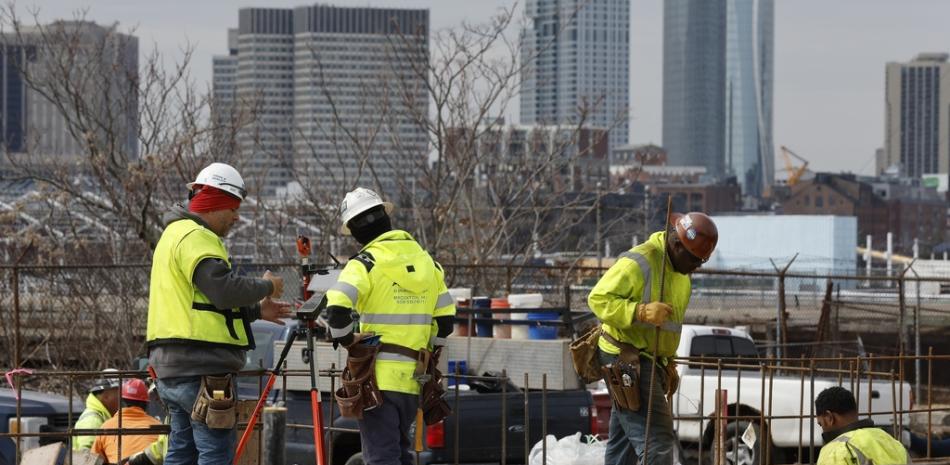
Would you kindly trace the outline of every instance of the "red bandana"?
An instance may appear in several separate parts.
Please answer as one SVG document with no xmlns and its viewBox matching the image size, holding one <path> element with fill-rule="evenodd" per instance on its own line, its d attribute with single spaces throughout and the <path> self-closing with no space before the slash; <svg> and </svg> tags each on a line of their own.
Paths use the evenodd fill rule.
<svg viewBox="0 0 950 465">
<path fill-rule="evenodd" d="M 199 185 L 194 186 L 200 189 L 194 196 L 189 203 L 188 210 L 194 213 L 203 213 L 221 210 L 240 208 L 241 200 L 234 196 L 220 189 L 211 186 Z"/>
</svg>

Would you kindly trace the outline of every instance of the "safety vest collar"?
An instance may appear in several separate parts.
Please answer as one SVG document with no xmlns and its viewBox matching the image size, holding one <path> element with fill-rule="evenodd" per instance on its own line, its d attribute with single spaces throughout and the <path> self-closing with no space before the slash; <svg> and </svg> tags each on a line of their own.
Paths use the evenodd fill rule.
<svg viewBox="0 0 950 465">
<path fill-rule="evenodd" d="M 864 419 L 853 422 L 839 429 L 822 433 L 822 438 L 826 444 L 831 442 L 855 430 L 866 428 L 870 428 L 875 426 L 871 419 Z M 845 436 L 845 440 L 848 440 L 847 436 Z"/>
<path fill-rule="evenodd" d="M 369 248 L 374 244 L 384 241 L 401 240 L 415 240 L 408 232 L 401 230 L 394 229 L 386 232 L 378 236 L 365 245 L 361 250 L 361 253 Z"/>
<path fill-rule="evenodd" d="M 112 416 L 108 409 L 104 405 L 95 394 L 91 393 L 87 397 L 85 403 L 85 411 L 80 417 L 87 416 L 86 413 L 91 412 L 99 416 L 104 421 Z"/>
</svg>

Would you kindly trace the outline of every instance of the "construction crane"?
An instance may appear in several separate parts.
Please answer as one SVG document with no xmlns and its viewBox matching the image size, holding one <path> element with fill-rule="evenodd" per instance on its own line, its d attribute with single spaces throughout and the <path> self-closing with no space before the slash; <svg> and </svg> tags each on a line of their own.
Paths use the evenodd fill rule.
<svg viewBox="0 0 950 465">
<path fill-rule="evenodd" d="M 809 163 L 806 159 L 796 154 L 785 146 L 780 146 L 783 156 L 785 164 L 785 168 L 788 173 L 788 177 L 786 182 L 788 186 L 795 186 L 806 171 Z M 794 167 L 792 160 L 792 156 L 804 163 L 798 167 Z"/>
</svg>

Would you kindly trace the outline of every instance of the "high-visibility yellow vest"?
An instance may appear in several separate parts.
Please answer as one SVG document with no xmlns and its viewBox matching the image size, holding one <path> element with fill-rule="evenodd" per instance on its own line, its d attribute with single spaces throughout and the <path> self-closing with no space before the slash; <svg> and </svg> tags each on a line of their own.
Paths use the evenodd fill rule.
<svg viewBox="0 0 950 465">
<path fill-rule="evenodd" d="M 414 350 L 431 348 L 437 334 L 435 317 L 455 315 L 454 302 L 445 285 L 443 271 L 406 231 L 393 230 L 381 235 L 364 247 L 361 252 L 347 263 L 334 286 L 327 292 L 327 305 L 355 309 L 359 314 L 359 333 L 371 332 L 381 336 L 381 343 L 394 344 Z M 376 379 L 380 390 L 419 394 L 420 385 L 413 377 L 416 362 L 406 355 L 380 352 L 376 364 Z"/>
<path fill-rule="evenodd" d="M 822 447 L 818 460 L 818 465 L 897 465 L 910 463 L 907 452 L 901 443 L 879 428 L 870 427 L 858 429 L 844 433 Z"/>
<path fill-rule="evenodd" d="M 229 258 L 224 244 L 215 233 L 190 219 L 183 219 L 168 224 L 154 251 L 151 273 L 147 335 L 149 347 L 169 343 L 186 343 L 247 349 L 253 347 L 249 322 L 245 311 L 240 309 L 217 309 L 203 293 L 194 286 L 192 279 L 195 268 L 203 259 L 214 258 L 223 260 L 229 264 Z"/>
<path fill-rule="evenodd" d="M 113 416 L 109 411 L 95 395 L 91 393 L 86 397 L 85 408 L 74 426 L 77 429 L 99 429 L 104 422 Z M 96 436 L 77 436 L 73 438 L 72 445 L 72 450 L 90 450 L 95 440 Z"/>
<path fill-rule="evenodd" d="M 679 344 L 682 323 L 691 293 L 690 277 L 675 271 L 665 251 L 666 232 L 658 232 L 651 235 L 649 240 L 620 255 L 616 263 L 608 269 L 589 294 L 588 303 L 592 311 L 602 323 L 603 330 L 619 341 L 628 343 L 650 354 L 654 351 L 656 326 L 634 320 L 637 304 L 662 300 L 673 308 L 673 315 L 660 329 L 659 342 L 656 355 L 663 357 L 674 357 Z M 602 337 L 599 341 L 599 348 L 607 353 L 618 354 L 620 349 Z M 665 274 L 665 284 L 662 299 L 660 295 L 660 274 Z M 665 273 L 661 272 L 665 260 Z"/>
</svg>

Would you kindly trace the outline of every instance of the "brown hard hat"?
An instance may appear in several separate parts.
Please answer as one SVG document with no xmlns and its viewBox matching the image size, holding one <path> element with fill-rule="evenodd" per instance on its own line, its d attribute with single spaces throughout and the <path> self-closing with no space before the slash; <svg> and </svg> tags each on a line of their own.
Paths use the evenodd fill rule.
<svg viewBox="0 0 950 465">
<path fill-rule="evenodd" d="M 674 226 L 678 237 L 684 246 L 690 253 L 704 261 L 708 260 L 717 245 L 718 239 L 718 230 L 715 224 L 709 216 L 700 212 L 691 212 L 684 214 L 674 214 L 671 220 Z"/>
</svg>

